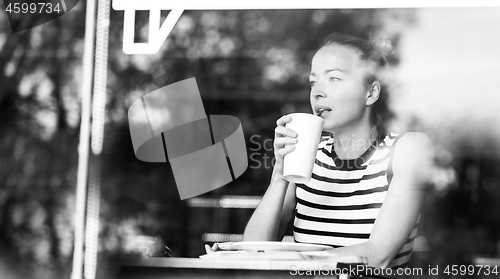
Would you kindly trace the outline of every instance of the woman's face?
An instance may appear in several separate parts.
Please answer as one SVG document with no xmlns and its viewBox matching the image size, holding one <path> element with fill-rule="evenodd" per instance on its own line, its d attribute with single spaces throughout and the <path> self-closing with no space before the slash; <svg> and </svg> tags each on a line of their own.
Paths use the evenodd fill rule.
<svg viewBox="0 0 500 279">
<path fill-rule="evenodd" d="M 369 113 L 367 105 L 367 91 L 363 81 L 365 66 L 353 49 L 343 46 L 332 45 L 321 48 L 313 57 L 310 76 L 309 76 L 311 87 L 310 101 L 314 113 L 325 119 L 323 130 L 334 133 L 349 127 L 358 125 L 369 124 Z"/>
</svg>

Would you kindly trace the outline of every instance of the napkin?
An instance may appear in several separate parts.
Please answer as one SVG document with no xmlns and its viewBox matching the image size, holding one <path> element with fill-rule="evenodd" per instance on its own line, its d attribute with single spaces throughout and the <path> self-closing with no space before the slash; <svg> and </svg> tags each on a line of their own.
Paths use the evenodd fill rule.
<svg viewBox="0 0 500 279">
<path fill-rule="evenodd" d="M 212 253 L 200 256 L 201 259 L 212 260 L 236 259 L 241 260 L 257 259 L 258 260 L 302 260 L 307 259 L 301 253 L 294 251 L 269 251 L 265 252 L 249 251 L 217 251 Z"/>
</svg>

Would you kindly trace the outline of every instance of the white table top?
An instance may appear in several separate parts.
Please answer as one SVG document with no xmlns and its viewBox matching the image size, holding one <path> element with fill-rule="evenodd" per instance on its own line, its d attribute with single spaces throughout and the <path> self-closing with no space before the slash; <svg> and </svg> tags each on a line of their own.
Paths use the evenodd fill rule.
<svg viewBox="0 0 500 279">
<path fill-rule="evenodd" d="M 289 270 L 293 268 L 310 269 L 335 269 L 338 262 L 351 263 L 359 262 L 359 258 L 350 256 L 348 257 L 338 257 L 335 261 L 331 259 L 325 260 L 298 260 L 258 259 L 211 259 L 189 258 L 144 258 L 132 261 L 127 261 L 126 266 L 158 267 L 173 268 L 185 268 L 208 269 L 235 269 L 258 270 Z"/>
</svg>

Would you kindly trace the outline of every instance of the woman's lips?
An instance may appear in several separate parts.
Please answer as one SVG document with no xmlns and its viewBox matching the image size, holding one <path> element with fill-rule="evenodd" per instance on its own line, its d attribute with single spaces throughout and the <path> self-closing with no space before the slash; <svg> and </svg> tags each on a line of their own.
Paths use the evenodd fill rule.
<svg viewBox="0 0 500 279">
<path fill-rule="evenodd" d="M 331 109 L 327 108 L 321 108 L 317 109 L 317 116 L 324 117 L 328 115 L 331 111 Z"/>
</svg>

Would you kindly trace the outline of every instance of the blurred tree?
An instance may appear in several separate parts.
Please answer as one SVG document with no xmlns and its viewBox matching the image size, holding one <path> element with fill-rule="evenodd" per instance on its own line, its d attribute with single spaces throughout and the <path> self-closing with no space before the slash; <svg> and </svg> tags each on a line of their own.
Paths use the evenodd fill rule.
<svg viewBox="0 0 500 279">
<path fill-rule="evenodd" d="M 0 194 L 0 256 L 10 262 L 6 266 L 18 271 L 20 277 L 29 277 L 39 273 L 38 278 L 54 278 L 69 274 L 67 267 L 70 262 L 72 249 L 72 225 L 73 207 L 72 203 L 75 181 L 77 155 L 76 151 L 78 135 L 78 77 L 73 76 L 73 70 L 78 69 L 82 53 L 78 46 L 83 36 L 82 5 L 62 18 L 23 32 L 12 34 L 5 18 L 0 18 L 2 24 L 0 32 L 3 42 L 0 52 Z"/>
</svg>

